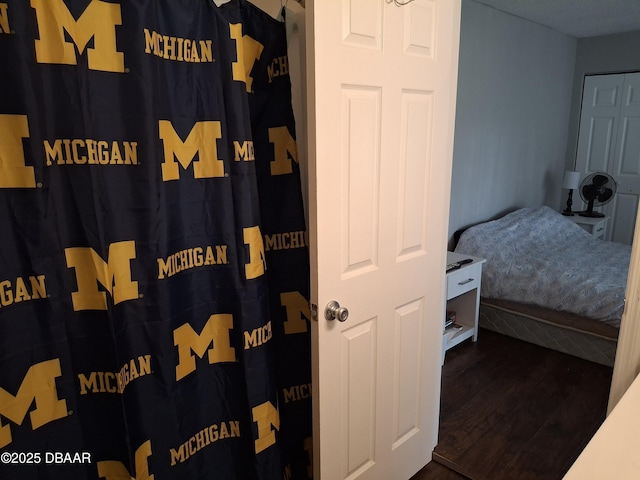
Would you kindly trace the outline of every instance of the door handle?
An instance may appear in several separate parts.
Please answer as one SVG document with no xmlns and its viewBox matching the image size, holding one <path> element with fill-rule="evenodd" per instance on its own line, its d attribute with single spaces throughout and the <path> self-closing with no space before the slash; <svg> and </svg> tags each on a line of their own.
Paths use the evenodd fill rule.
<svg viewBox="0 0 640 480">
<path fill-rule="evenodd" d="M 329 321 L 336 320 L 343 322 L 347 320 L 349 313 L 348 309 L 344 307 L 340 307 L 339 303 L 333 299 L 326 305 L 325 310 L 325 319 Z"/>
</svg>

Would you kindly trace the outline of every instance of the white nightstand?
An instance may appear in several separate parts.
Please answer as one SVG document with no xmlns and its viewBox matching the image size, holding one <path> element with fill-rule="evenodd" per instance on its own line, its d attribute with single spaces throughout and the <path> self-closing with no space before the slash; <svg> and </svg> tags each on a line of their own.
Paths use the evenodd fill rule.
<svg viewBox="0 0 640 480">
<path fill-rule="evenodd" d="M 573 216 L 565 217 L 577 224 L 589 233 L 595 237 L 604 239 L 606 231 L 609 216 L 601 217 L 587 217 L 581 216 L 577 213 Z"/>
<path fill-rule="evenodd" d="M 458 262 L 465 259 L 473 259 L 471 263 L 464 264 L 458 270 L 453 270 L 446 274 L 446 311 L 455 311 L 456 317 L 456 324 L 463 328 L 458 329 L 448 328 L 443 331 L 443 339 L 442 364 L 447 350 L 470 338 L 475 342 L 478 334 L 478 318 L 482 271 L 482 265 L 486 259 L 474 257 L 453 252 L 447 252 L 447 264 Z"/>
</svg>

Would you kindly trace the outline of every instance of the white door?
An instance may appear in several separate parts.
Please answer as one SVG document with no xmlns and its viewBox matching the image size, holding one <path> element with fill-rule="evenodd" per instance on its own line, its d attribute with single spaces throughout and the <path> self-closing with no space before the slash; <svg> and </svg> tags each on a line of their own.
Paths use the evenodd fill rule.
<svg viewBox="0 0 640 480">
<path fill-rule="evenodd" d="M 320 309 L 313 329 L 314 367 L 314 476 L 319 479 L 407 479 L 429 461 L 437 441 L 442 337 L 445 308 L 445 267 L 459 38 L 460 0 L 416 0 L 401 7 L 388 0 L 306 0 L 307 30 L 310 205 L 310 241 L 312 261 L 312 302 Z M 351 312 L 345 322 L 324 319 L 325 306 L 334 299 Z"/>
<path fill-rule="evenodd" d="M 611 202 L 600 210 L 610 217 L 606 239 L 628 244 L 632 244 L 638 201 L 640 194 L 640 73 L 629 74 L 597 75 L 585 77 L 576 164 L 576 169 L 582 173 L 582 178 L 596 171 L 603 171 L 612 175 L 618 184 L 617 193 Z"/>
<path fill-rule="evenodd" d="M 618 184 L 617 192 L 612 202 L 603 208 L 603 212 L 611 216 L 611 239 L 622 243 L 631 244 L 633 240 L 634 229 L 640 191 L 640 73 L 624 74 L 617 134 L 615 145 L 616 149 L 613 158 L 612 167 L 609 173 L 614 177 Z"/>
</svg>

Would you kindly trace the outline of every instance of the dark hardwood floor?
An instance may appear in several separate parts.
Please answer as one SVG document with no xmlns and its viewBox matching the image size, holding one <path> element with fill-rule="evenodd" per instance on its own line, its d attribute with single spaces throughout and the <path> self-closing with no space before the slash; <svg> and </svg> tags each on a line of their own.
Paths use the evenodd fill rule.
<svg viewBox="0 0 640 480">
<path fill-rule="evenodd" d="M 610 368 L 484 330 L 480 330 L 478 343 L 466 342 L 447 352 L 442 374 L 441 410 L 439 441 L 434 453 L 434 459 L 450 469 L 436 470 L 430 463 L 410 480 L 444 479 L 501 480 L 550 480 L 561 479 L 605 418 L 612 372 Z M 449 470 L 459 471 L 463 476 Z"/>
<path fill-rule="evenodd" d="M 416 475 L 411 478 L 411 480 L 467 480 L 467 477 L 455 471 L 450 469 L 439 463 L 433 461 L 419 471 Z"/>
</svg>

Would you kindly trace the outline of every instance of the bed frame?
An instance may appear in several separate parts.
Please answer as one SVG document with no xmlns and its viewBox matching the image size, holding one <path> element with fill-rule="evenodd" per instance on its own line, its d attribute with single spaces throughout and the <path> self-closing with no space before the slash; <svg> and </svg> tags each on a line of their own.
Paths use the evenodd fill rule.
<svg viewBox="0 0 640 480">
<path fill-rule="evenodd" d="M 591 321 L 577 315 L 564 312 L 558 312 L 515 302 L 502 301 L 490 299 L 481 299 L 479 318 L 479 326 L 495 332 L 601 364 L 613 367 L 617 343 L 618 329 Z"/>
</svg>

